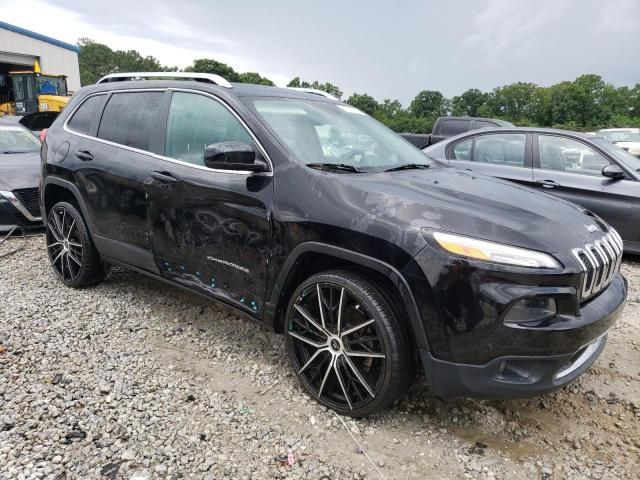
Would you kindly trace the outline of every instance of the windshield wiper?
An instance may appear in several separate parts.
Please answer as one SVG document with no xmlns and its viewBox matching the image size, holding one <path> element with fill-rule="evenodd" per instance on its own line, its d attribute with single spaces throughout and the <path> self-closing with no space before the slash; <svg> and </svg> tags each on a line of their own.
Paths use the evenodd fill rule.
<svg viewBox="0 0 640 480">
<path fill-rule="evenodd" d="M 313 163 L 305 164 L 309 167 L 318 169 L 323 170 L 335 170 L 349 172 L 358 173 L 362 173 L 365 171 L 361 169 L 352 165 L 340 163 L 328 163 L 316 162 L 318 163 Z"/>
<path fill-rule="evenodd" d="M 426 164 L 422 164 L 410 163 L 390 168 L 384 171 L 386 172 L 390 172 L 403 170 L 414 169 L 427 169 L 431 167 L 431 165 Z"/>
</svg>

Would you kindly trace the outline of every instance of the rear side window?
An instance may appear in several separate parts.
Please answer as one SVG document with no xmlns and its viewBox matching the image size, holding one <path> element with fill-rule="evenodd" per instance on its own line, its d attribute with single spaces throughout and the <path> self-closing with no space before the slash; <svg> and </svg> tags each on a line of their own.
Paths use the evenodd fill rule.
<svg viewBox="0 0 640 480">
<path fill-rule="evenodd" d="M 98 133 L 99 138 L 127 146 L 143 150 L 150 150 L 151 138 L 159 117 L 164 92 L 128 92 L 113 94 L 105 107 Z"/>
<path fill-rule="evenodd" d="M 214 143 L 232 141 L 253 144 L 252 139 L 244 127 L 229 110 L 217 101 L 203 95 L 180 92 L 174 92 L 171 100 L 165 140 L 165 156 L 200 166 L 204 166 L 204 151 L 207 146 Z"/>
<path fill-rule="evenodd" d="M 473 140 L 474 139 L 470 138 L 459 142 L 454 145 L 451 151 L 453 158 L 451 159 L 459 160 L 463 160 L 467 161 L 471 160 L 471 156 Z"/>
<path fill-rule="evenodd" d="M 79 133 L 90 135 L 94 135 L 99 122 L 101 113 L 108 95 L 96 95 L 87 98 L 74 113 L 68 123 L 68 127 L 72 130 Z"/>
<path fill-rule="evenodd" d="M 453 136 L 467 131 L 471 129 L 471 120 L 455 119 L 445 119 L 442 124 L 440 128 L 440 135 L 447 136 Z"/>
<path fill-rule="evenodd" d="M 473 161 L 485 163 L 522 167 L 525 163 L 525 154 L 526 134 L 493 134 L 489 135 L 481 135 L 476 137 L 474 146 Z"/>
</svg>

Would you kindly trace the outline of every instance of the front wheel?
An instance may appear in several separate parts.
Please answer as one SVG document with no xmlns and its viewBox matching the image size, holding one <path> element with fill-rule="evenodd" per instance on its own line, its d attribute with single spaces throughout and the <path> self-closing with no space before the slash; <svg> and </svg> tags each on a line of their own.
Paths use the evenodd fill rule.
<svg viewBox="0 0 640 480">
<path fill-rule="evenodd" d="M 357 417 L 368 415 L 384 409 L 405 392 L 415 377 L 415 364 L 413 348 L 406 330 L 375 285 L 358 275 L 343 270 L 314 275 L 302 283 L 294 292 L 287 311 L 286 340 L 288 353 L 294 369 L 307 392 L 321 403 L 339 413 Z"/>
<path fill-rule="evenodd" d="M 67 202 L 59 202 L 52 207 L 47 218 L 46 239 L 48 254 L 51 266 L 58 277 L 66 286 L 79 288 L 94 284 L 104 279 L 107 273 L 107 269 L 100 259 L 81 214 L 75 206 Z"/>
</svg>

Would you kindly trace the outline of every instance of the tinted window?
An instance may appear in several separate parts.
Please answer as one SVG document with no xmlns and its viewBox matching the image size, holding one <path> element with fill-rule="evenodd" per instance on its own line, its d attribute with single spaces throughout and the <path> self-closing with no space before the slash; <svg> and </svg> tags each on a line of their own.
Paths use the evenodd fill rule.
<svg viewBox="0 0 640 480">
<path fill-rule="evenodd" d="M 525 160 L 525 154 L 526 134 L 492 134 L 490 135 L 480 135 L 475 138 L 473 160 L 477 162 L 506 165 L 511 166 L 524 166 Z"/>
<path fill-rule="evenodd" d="M 471 160 L 471 155 L 473 140 L 473 138 L 470 138 L 459 142 L 454 145 L 451 151 L 452 155 L 452 159 L 459 160 Z"/>
<path fill-rule="evenodd" d="M 539 135 L 539 152 L 541 168 L 545 169 L 552 170 L 591 175 L 601 175 L 602 168 L 610 163 L 606 158 L 596 151 L 588 146 L 578 141 L 571 139 L 562 137 L 545 135 Z"/>
<path fill-rule="evenodd" d="M 467 131 L 471 129 L 471 120 L 453 119 L 444 119 L 440 129 L 440 135 L 449 136 L 453 136 Z"/>
<path fill-rule="evenodd" d="M 112 95 L 104 110 L 98 133 L 99 138 L 143 150 L 150 150 L 152 131 L 158 120 L 163 92 L 135 92 L 133 93 L 119 93 Z"/>
<path fill-rule="evenodd" d="M 229 141 L 243 142 L 252 145 L 252 139 L 241 123 L 237 120 L 229 110 L 218 102 L 203 95 L 175 92 L 172 97 L 168 120 L 165 144 L 165 155 L 183 161 L 199 165 L 204 165 L 204 151 L 207 146 L 214 143 Z"/>
<path fill-rule="evenodd" d="M 96 95 L 86 99 L 75 112 L 69 121 L 68 125 L 71 130 L 80 133 L 93 135 L 98 124 L 107 95 Z"/>
<path fill-rule="evenodd" d="M 494 124 L 496 123 L 480 120 L 476 120 L 475 123 L 475 128 L 477 129 L 491 127 L 495 127 L 499 125 Z"/>
</svg>

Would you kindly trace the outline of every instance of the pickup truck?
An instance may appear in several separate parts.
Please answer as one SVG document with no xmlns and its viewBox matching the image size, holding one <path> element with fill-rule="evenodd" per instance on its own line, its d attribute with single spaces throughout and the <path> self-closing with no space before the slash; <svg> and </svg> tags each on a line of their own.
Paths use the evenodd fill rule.
<svg viewBox="0 0 640 480">
<path fill-rule="evenodd" d="M 496 119 L 473 117 L 454 117 L 449 116 L 445 117 L 438 117 L 430 134 L 423 134 L 403 133 L 399 134 L 418 148 L 422 149 L 428 146 L 450 137 L 472 130 L 489 127 L 513 127 L 514 125 L 507 121 Z"/>
</svg>

